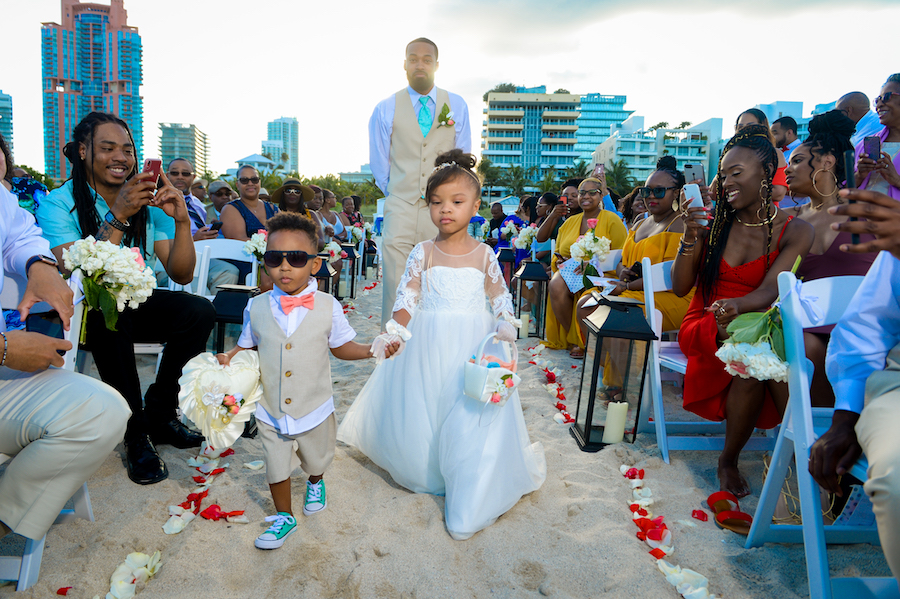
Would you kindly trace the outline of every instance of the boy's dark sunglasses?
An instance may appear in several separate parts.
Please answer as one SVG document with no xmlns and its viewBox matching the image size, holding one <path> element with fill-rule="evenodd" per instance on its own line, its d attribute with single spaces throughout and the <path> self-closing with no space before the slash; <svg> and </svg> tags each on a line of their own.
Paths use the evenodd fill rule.
<svg viewBox="0 0 900 599">
<path fill-rule="evenodd" d="M 270 268 L 276 268 L 280 266 L 285 258 L 290 266 L 296 268 L 301 268 L 305 267 L 309 260 L 316 255 L 311 255 L 303 251 L 281 251 L 269 250 L 264 253 L 263 258 L 264 264 Z"/>
<path fill-rule="evenodd" d="M 671 187 L 639 187 L 638 192 L 641 197 L 645 199 L 650 197 L 651 193 L 656 199 L 662 199 L 665 195 L 668 190 L 673 190 L 678 188 L 673 186 Z"/>
</svg>

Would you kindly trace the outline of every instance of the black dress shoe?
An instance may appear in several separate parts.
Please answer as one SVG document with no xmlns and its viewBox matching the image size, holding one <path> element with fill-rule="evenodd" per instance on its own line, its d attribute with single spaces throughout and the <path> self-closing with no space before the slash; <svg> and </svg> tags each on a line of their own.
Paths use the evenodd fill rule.
<svg viewBox="0 0 900 599">
<path fill-rule="evenodd" d="M 125 442 L 125 460 L 128 477 L 137 484 L 146 485 L 153 484 L 165 480 L 168 476 L 167 468 L 148 436 L 144 435 L 133 440 Z"/>
<path fill-rule="evenodd" d="M 198 447 L 202 444 L 204 437 L 200 434 L 192 431 L 176 418 L 162 424 L 157 425 L 151 428 L 150 436 L 155 444 L 169 444 L 180 449 Z"/>
</svg>

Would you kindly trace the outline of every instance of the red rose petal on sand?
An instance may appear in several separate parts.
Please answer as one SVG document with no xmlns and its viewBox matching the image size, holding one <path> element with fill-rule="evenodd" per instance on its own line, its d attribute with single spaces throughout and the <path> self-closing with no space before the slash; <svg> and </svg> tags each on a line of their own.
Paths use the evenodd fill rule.
<svg viewBox="0 0 900 599">
<path fill-rule="evenodd" d="M 529 361 L 528 363 L 533 365 L 537 364 L 533 361 Z"/>
<path fill-rule="evenodd" d="M 666 553 L 660 549 L 659 548 L 655 548 L 649 552 L 651 555 L 657 559 L 661 559 L 666 556 Z"/>
<path fill-rule="evenodd" d="M 641 508 L 636 512 L 640 515 L 643 516 L 647 516 L 648 514 L 647 510 L 643 508 Z"/>
<path fill-rule="evenodd" d="M 575 419 L 571 417 L 570 413 L 564 412 L 563 413 L 564 419 L 565 417 L 564 423 L 571 423 L 575 422 Z"/>
<path fill-rule="evenodd" d="M 639 504 L 635 503 L 629 505 L 629 508 L 632 513 L 634 513 L 641 509 Z"/>
<path fill-rule="evenodd" d="M 647 537 L 645 532 L 639 530 L 636 534 L 637 538 L 641 541 L 645 541 Z"/>
<path fill-rule="evenodd" d="M 201 476 L 193 476 L 192 478 L 195 483 L 201 484 L 205 483 L 207 479 L 205 477 Z"/>
<path fill-rule="evenodd" d="M 625 472 L 624 476 L 629 479 L 634 479 L 638 477 L 638 470 L 635 468 L 630 468 Z"/>
<path fill-rule="evenodd" d="M 642 469 L 641 469 L 637 471 L 638 477 L 639 479 L 643 480 L 645 475 L 645 471 Z"/>
<path fill-rule="evenodd" d="M 225 457 L 230 456 L 235 454 L 235 452 L 233 448 L 228 448 L 220 454 L 220 457 Z"/>
<path fill-rule="evenodd" d="M 644 533 L 648 530 L 653 528 L 653 524 L 652 521 L 646 518 L 639 518 L 634 520 L 634 522 Z"/>
<path fill-rule="evenodd" d="M 576 369 L 577 367 L 577 365 L 572 365 L 571 367 L 572 369 Z"/>
<path fill-rule="evenodd" d="M 212 476 L 220 474 L 224 472 L 225 472 L 225 468 L 216 468 L 210 472 L 210 476 Z"/>
<path fill-rule="evenodd" d="M 244 514 L 246 512 L 243 510 L 238 510 L 240 511 L 235 511 L 224 513 L 223 514 L 224 517 L 231 517 L 240 516 Z"/>
<path fill-rule="evenodd" d="M 63 587 L 59 588 L 56 592 L 57 595 L 65 596 L 68 595 L 69 589 L 70 591 L 73 587 L 71 586 L 66 586 L 68 587 Z"/>
<path fill-rule="evenodd" d="M 562 411 L 566 411 L 567 410 L 566 405 L 560 402 L 557 402 L 555 406 L 558 410 Z"/>
<path fill-rule="evenodd" d="M 692 517 L 700 521 L 704 522 L 708 521 L 708 516 L 706 512 L 700 509 L 696 509 L 692 511 Z"/>
<path fill-rule="evenodd" d="M 659 528 L 655 528 L 647 531 L 646 535 L 648 539 L 655 541 L 661 541 L 664 535 L 667 530 L 665 526 Z"/>
<path fill-rule="evenodd" d="M 204 509 L 201 513 L 200 511 L 200 516 L 206 519 L 216 521 L 225 516 L 225 515 L 217 504 L 213 504 Z"/>
</svg>

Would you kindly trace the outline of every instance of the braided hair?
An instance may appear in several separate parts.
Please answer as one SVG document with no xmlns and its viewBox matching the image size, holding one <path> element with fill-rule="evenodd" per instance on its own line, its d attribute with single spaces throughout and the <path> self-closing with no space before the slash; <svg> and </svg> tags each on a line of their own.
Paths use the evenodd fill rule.
<svg viewBox="0 0 900 599">
<path fill-rule="evenodd" d="M 708 305 L 713 297 L 718 278 L 720 264 L 734 222 L 735 212 L 725 198 L 722 165 L 725 156 L 733 147 L 743 147 L 753 150 L 763 166 L 764 172 L 764 180 L 761 190 L 765 189 L 766 196 L 762 206 L 767 216 L 773 204 L 772 195 L 772 182 L 777 169 L 778 159 L 774 146 L 770 143 L 768 127 L 754 123 L 741 129 L 727 142 L 720 159 L 716 179 L 716 195 L 715 210 L 707 245 L 707 251 L 701 264 L 698 280 L 698 285 L 703 295 L 704 302 Z M 766 273 L 770 265 L 769 257 L 773 232 L 773 225 L 770 221 L 767 226 L 766 263 Z"/>
<path fill-rule="evenodd" d="M 813 156 L 833 155 L 836 161 L 834 174 L 839 188 L 843 187 L 846 177 L 843 156 L 845 151 L 854 149 L 850 139 L 854 132 L 855 124 L 842 110 L 832 110 L 822 114 L 816 115 L 809 121 L 809 137 L 802 145 L 808 147 L 811 154 L 808 165 L 815 173 L 815 169 L 812 164 Z"/>
<path fill-rule="evenodd" d="M 656 172 L 662 172 L 670 176 L 673 180 L 674 186 L 677 187 L 676 194 L 685 185 L 685 174 L 677 169 L 677 161 L 675 157 L 670 155 L 664 155 L 658 159 L 656 167 Z"/>
<path fill-rule="evenodd" d="M 73 131 L 73 140 L 64 146 L 63 153 L 72 165 L 72 186 L 74 206 L 70 212 L 75 212 L 81 233 L 84 237 L 96 235 L 102 222 L 95 206 L 98 195 L 93 186 L 93 174 L 88 172 L 86 161 L 80 157 L 79 147 L 82 143 L 91 153 L 91 165 L 94 161 L 94 133 L 101 124 L 111 123 L 123 127 L 134 147 L 134 141 L 130 129 L 125 121 L 109 113 L 91 112 L 77 124 Z M 139 248 L 143 256 L 147 257 L 146 246 L 146 227 L 148 220 L 148 207 L 142 206 L 139 211 L 130 218 L 130 226 L 123 239 L 124 245 Z M 126 177 L 130 178 L 138 172 L 136 163 Z"/>
</svg>

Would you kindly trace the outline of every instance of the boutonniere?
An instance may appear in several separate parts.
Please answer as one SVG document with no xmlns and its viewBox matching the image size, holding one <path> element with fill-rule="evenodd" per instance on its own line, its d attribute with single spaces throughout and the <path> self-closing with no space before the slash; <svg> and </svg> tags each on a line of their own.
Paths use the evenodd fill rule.
<svg viewBox="0 0 900 599">
<path fill-rule="evenodd" d="M 438 127 L 449 127 L 454 125 L 456 123 L 453 119 L 453 113 L 447 103 L 444 103 L 440 113 L 438 117 Z"/>
</svg>

